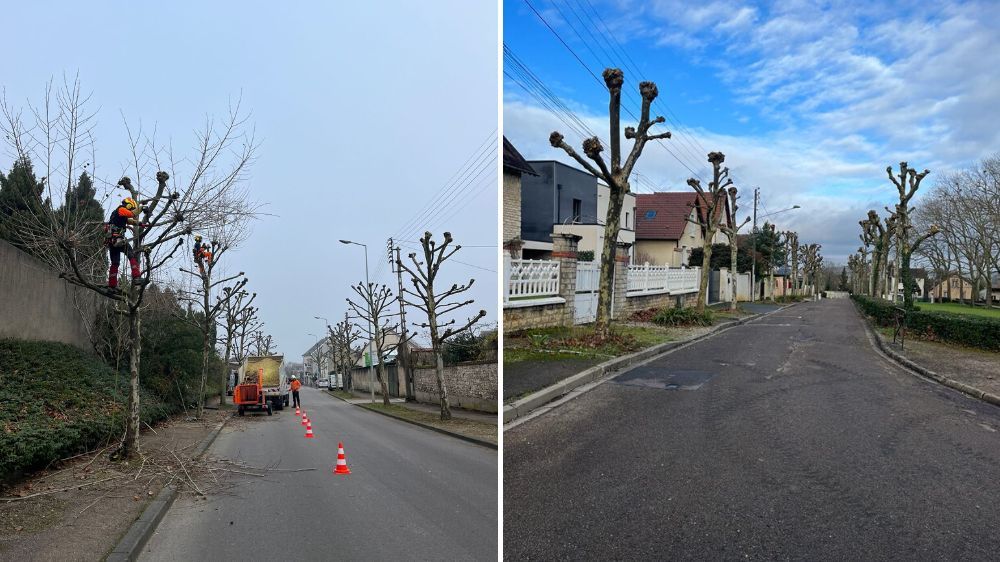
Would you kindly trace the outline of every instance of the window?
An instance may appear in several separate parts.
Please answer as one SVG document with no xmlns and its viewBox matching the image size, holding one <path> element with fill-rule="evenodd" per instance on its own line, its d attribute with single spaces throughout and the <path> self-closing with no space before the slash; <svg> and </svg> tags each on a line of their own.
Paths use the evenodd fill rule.
<svg viewBox="0 0 1000 562">
<path fill-rule="evenodd" d="M 582 208 L 582 201 L 579 199 L 572 199 L 572 210 L 573 222 L 577 223 L 581 222 Z"/>
<path fill-rule="evenodd" d="M 631 213 L 627 212 L 625 214 L 625 228 L 628 229 L 629 229 L 629 224 L 630 214 Z"/>
</svg>

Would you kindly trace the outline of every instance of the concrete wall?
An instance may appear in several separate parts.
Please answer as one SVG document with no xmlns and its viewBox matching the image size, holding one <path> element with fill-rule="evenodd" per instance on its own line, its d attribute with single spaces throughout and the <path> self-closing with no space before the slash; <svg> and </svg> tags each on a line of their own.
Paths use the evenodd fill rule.
<svg viewBox="0 0 1000 562">
<path fill-rule="evenodd" d="M 484 363 L 466 363 L 444 367 L 444 378 L 448 389 L 449 403 L 453 406 L 473 410 L 494 413 L 498 412 L 498 364 L 494 362 Z M 419 367 L 414 370 L 414 382 L 417 400 L 426 403 L 440 403 L 434 367 Z"/>
<path fill-rule="evenodd" d="M 87 329 L 88 325 L 75 305 L 78 298 L 91 311 L 98 297 L 87 290 L 73 286 L 58 277 L 57 273 L 50 269 L 42 262 L 0 239 L 0 337 L 63 342 L 89 351 L 93 349 Z"/>
</svg>

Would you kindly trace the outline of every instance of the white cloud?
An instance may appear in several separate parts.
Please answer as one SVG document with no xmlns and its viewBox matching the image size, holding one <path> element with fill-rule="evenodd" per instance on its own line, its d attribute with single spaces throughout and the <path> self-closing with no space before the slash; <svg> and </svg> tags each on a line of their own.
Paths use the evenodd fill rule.
<svg viewBox="0 0 1000 562">
<path fill-rule="evenodd" d="M 1000 37 L 992 23 L 1000 20 L 1000 2 L 935 4 L 906 0 L 891 4 L 875 3 L 818 5 L 812 1 L 782 2 L 761 6 L 735 0 L 708 1 L 693 6 L 683 0 L 614 0 L 615 16 L 605 18 L 629 49 L 640 43 L 671 50 L 693 63 L 707 65 L 741 104 L 736 121 L 758 123 L 757 114 L 777 127 L 765 133 L 736 135 L 704 130 L 689 122 L 698 144 L 679 136 L 665 143 L 704 177 L 708 175 L 702 147 L 725 152 L 742 189 L 758 184 L 770 211 L 799 203 L 803 209 L 780 215 L 782 222 L 801 231 L 803 239 L 820 242 L 830 259 L 842 262 L 857 245 L 857 222 L 868 208 L 879 208 L 894 195 L 885 176 L 885 165 L 905 160 L 940 177 L 1000 148 L 1000 128 L 996 127 L 996 92 L 1000 90 Z M 548 133 L 559 128 L 575 146 L 581 141 L 549 113 L 522 100 L 506 99 L 504 130 L 528 158 L 567 159 L 547 144 Z M 636 171 L 677 190 L 691 173 L 659 146 L 649 145 Z M 590 127 L 607 137 L 604 113 L 582 117 Z"/>
</svg>

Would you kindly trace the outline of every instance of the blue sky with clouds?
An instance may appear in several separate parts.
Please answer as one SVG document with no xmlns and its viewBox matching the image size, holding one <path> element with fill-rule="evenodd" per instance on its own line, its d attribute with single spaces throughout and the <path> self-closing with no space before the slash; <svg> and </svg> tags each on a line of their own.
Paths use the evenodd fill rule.
<svg viewBox="0 0 1000 562">
<path fill-rule="evenodd" d="M 685 179 L 695 174 L 708 178 L 707 150 L 722 150 L 743 194 L 741 211 L 751 209 L 751 187 L 760 185 L 765 214 L 798 204 L 803 208 L 774 216 L 779 227 L 798 230 L 802 241 L 823 243 L 827 261 L 841 262 L 858 247 L 857 224 L 866 210 L 888 204 L 896 192 L 885 176 L 885 167 L 905 159 L 912 165 L 933 170 L 928 182 L 1000 149 L 1000 130 L 995 126 L 1000 78 L 1000 4 L 968 2 L 777 2 L 628 0 L 504 0 L 504 42 L 590 129 L 607 139 L 607 91 L 592 77 L 608 65 L 625 70 L 625 105 L 637 113 L 639 79 L 656 81 L 661 96 L 652 109 L 669 119 L 659 130 L 671 130 L 675 137 L 662 145 L 648 145 L 636 169 L 644 179 L 632 182 L 634 191 L 687 189 Z M 514 80 L 504 78 L 504 133 L 530 159 L 567 159 L 547 143 L 549 131 L 560 130 L 574 146 L 582 140 Z"/>
<path fill-rule="evenodd" d="M 11 104 L 39 103 L 47 80 L 78 73 L 97 115 L 96 146 L 98 175 L 116 181 L 128 159 L 123 115 L 134 127 L 139 121 L 180 152 L 193 148 L 195 131 L 209 115 L 224 116 L 229 100 L 240 96 L 262 144 L 247 184 L 253 197 L 267 205 L 249 240 L 227 257 L 226 268 L 246 271 L 265 320 L 281 351 L 297 359 L 325 328 L 314 316 L 342 320 L 350 285 L 365 278 L 362 248 L 336 243 L 344 237 L 368 244 L 373 279 L 396 287 L 395 277 L 383 263 L 386 238 L 397 232 L 411 249 L 427 226 L 440 238 L 446 228 L 466 247 L 441 271 L 444 283 L 476 281 L 467 316 L 484 307 L 491 322 L 497 320 L 497 165 L 485 156 L 486 173 L 461 175 L 449 182 L 497 126 L 497 79 L 498 9 L 495 3 L 458 0 L 429 2 L 196 2 L 188 0 L 166 3 L 106 2 L 24 2 L 5 6 L 3 37 L 7 50 L 0 67 L 0 84 Z M 12 160 L 6 150 L 0 154 L 0 168 L 9 169 Z M 441 192 L 433 214 L 420 212 Z M 415 217 L 410 229 L 400 229 Z"/>
</svg>

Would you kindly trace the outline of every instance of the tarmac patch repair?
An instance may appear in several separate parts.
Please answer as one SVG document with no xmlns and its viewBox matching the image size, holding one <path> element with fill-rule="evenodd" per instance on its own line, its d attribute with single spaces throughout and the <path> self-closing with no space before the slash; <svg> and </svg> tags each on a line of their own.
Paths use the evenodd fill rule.
<svg viewBox="0 0 1000 562">
<path fill-rule="evenodd" d="M 697 390 L 710 380 L 715 377 L 717 373 L 691 370 L 678 370 L 664 371 L 638 368 L 613 379 L 612 383 L 621 385 L 668 390 L 685 390 L 692 391 Z"/>
</svg>

